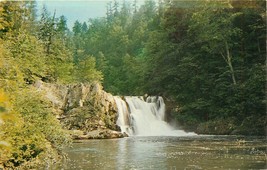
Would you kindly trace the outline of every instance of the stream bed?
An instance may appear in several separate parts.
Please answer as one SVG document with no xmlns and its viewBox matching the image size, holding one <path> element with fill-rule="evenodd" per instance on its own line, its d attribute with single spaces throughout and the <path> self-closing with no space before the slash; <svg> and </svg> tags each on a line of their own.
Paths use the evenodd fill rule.
<svg viewBox="0 0 267 170">
<path fill-rule="evenodd" d="M 79 170 L 89 170 L 93 169 L 98 170 L 157 170 L 204 169 L 267 169 L 267 149 L 267 142 L 266 137 L 254 137 L 232 136 L 218 136 L 196 135 L 197 136 L 174 137 L 142 137 L 140 136 L 116 139 L 96 140 L 76 141 L 73 146 L 64 150 L 68 158 L 64 159 L 52 168 L 50 169 Z"/>
</svg>

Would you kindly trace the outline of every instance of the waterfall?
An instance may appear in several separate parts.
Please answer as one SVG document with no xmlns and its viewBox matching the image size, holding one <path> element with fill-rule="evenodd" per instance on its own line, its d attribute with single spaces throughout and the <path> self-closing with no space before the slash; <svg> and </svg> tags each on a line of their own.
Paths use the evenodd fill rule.
<svg viewBox="0 0 267 170">
<path fill-rule="evenodd" d="M 133 96 L 127 96 L 123 97 L 115 96 L 114 98 L 118 108 L 118 116 L 117 125 L 121 127 L 121 132 L 126 133 L 131 136 L 135 135 L 138 136 L 179 136 L 192 135 L 195 133 L 187 133 L 181 130 L 176 130 L 165 121 L 165 104 L 163 98 L 159 96 L 151 96 L 146 98 L 145 101 L 143 97 Z"/>
</svg>

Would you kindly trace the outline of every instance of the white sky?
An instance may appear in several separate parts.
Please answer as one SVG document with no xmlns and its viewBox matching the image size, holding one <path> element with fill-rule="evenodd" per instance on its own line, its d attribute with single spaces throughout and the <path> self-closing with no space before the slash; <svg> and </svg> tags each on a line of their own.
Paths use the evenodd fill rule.
<svg viewBox="0 0 267 170">
<path fill-rule="evenodd" d="M 37 6 L 39 13 L 39 15 L 42 8 L 44 4 L 51 15 L 52 15 L 56 9 L 56 17 L 63 15 L 67 18 L 67 23 L 70 30 L 73 26 L 75 21 L 78 20 L 81 22 L 87 22 L 90 18 L 105 17 L 107 4 L 109 2 L 113 0 L 60 0 L 37 0 Z M 136 0 L 141 4 L 144 0 Z M 121 5 L 122 1 L 123 0 L 117 0 Z M 127 1 L 133 2 L 133 0 L 129 0 Z"/>
</svg>

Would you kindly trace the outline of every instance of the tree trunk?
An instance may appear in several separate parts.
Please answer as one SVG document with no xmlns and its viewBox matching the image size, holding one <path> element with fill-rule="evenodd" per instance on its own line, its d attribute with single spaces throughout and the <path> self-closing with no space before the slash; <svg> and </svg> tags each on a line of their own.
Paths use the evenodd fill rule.
<svg viewBox="0 0 267 170">
<path fill-rule="evenodd" d="M 236 80 L 234 70 L 232 63 L 232 56 L 231 56 L 229 47 L 227 42 L 225 42 L 226 57 L 222 52 L 221 54 L 222 56 L 229 67 L 232 79 L 234 85 L 236 85 Z"/>
</svg>

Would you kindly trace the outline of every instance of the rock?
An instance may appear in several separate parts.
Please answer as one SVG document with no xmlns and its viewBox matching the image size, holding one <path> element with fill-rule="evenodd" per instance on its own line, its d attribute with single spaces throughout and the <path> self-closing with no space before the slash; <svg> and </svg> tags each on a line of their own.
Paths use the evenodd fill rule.
<svg viewBox="0 0 267 170">
<path fill-rule="evenodd" d="M 72 135 L 74 139 L 88 139 L 95 138 L 100 139 L 105 138 L 112 138 L 123 137 L 127 135 L 115 131 L 121 130 L 116 124 L 116 122 L 118 117 L 117 112 L 117 106 L 115 101 L 112 95 L 104 91 L 102 86 L 98 83 L 86 84 L 81 83 L 72 85 L 62 85 L 45 83 L 40 81 L 36 83 L 35 87 L 39 90 L 44 92 L 48 100 L 51 101 L 56 116 L 60 121 L 64 128 L 74 132 Z M 83 134 L 80 133 L 81 130 Z"/>
<path fill-rule="evenodd" d="M 98 124 L 101 126 L 105 126 L 105 123 L 101 120 L 99 120 Z"/>
<path fill-rule="evenodd" d="M 41 81 L 37 81 L 34 85 L 37 89 L 37 90 L 42 91 L 46 94 L 45 95 L 49 101 L 51 101 L 54 110 L 57 115 L 63 114 L 65 106 L 65 101 L 66 95 L 68 91 L 68 87 L 63 85 L 59 85 L 53 84 L 45 83 Z"/>
<path fill-rule="evenodd" d="M 129 137 L 129 135 L 127 133 L 123 132 L 123 137 Z"/>
<path fill-rule="evenodd" d="M 238 135 L 242 134 L 240 130 L 238 129 L 233 130 L 230 134 L 231 135 Z"/>
<path fill-rule="evenodd" d="M 96 130 L 91 131 L 84 135 L 85 134 L 80 134 L 79 136 L 75 135 L 77 136 L 72 136 L 74 140 L 75 139 L 83 140 L 88 139 L 105 139 L 122 138 L 126 136 L 120 132 L 114 131 L 107 129 L 98 129 Z"/>
<path fill-rule="evenodd" d="M 78 139 L 84 134 L 83 131 L 78 130 L 75 130 L 71 131 L 71 137 L 74 139 Z"/>
</svg>

